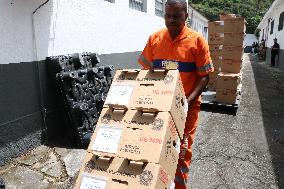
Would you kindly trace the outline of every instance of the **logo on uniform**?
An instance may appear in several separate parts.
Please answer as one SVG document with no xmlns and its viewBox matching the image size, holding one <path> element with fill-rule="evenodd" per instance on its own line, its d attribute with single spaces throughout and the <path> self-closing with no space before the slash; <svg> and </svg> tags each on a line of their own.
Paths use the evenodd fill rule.
<svg viewBox="0 0 284 189">
<path fill-rule="evenodd" d="M 165 60 L 161 62 L 162 66 L 162 68 L 169 69 L 178 69 L 179 65 L 177 61 L 167 60 Z"/>
</svg>

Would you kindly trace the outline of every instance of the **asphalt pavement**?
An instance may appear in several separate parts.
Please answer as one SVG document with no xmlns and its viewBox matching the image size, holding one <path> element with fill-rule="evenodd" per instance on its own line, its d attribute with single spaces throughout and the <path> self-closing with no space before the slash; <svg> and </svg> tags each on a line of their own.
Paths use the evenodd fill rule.
<svg viewBox="0 0 284 189">
<path fill-rule="evenodd" d="M 189 189 L 284 189 L 284 73 L 277 68 L 272 68 L 263 62 L 257 62 L 256 56 L 245 54 L 243 66 L 242 95 L 241 103 L 236 115 L 232 115 L 225 111 L 202 111 L 200 115 L 200 122 L 193 147 L 193 157 L 190 169 Z M 14 188 L 44 189 L 47 188 L 72 188 L 73 185 L 86 152 L 85 150 L 77 149 L 70 149 L 62 147 L 46 146 L 43 145 L 15 159 L 9 164 L 0 168 L 0 176 L 4 181 L 7 189 Z"/>
</svg>

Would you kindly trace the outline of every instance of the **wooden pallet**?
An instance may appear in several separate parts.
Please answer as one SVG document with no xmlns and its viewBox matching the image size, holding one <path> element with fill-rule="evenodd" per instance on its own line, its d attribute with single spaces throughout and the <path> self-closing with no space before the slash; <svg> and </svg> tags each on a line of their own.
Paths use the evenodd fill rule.
<svg viewBox="0 0 284 189">
<path fill-rule="evenodd" d="M 201 95 L 202 100 L 201 103 L 201 110 L 210 110 L 216 112 L 223 112 L 232 113 L 235 115 L 240 105 L 241 97 L 241 91 L 239 91 L 236 101 L 234 104 L 231 104 L 219 102 L 216 101 L 216 91 L 204 91 Z"/>
</svg>

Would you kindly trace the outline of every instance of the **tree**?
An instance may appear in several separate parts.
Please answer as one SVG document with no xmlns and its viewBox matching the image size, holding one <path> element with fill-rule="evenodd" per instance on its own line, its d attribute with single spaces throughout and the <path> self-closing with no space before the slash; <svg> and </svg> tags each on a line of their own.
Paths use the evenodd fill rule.
<svg viewBox="0 0 284 189">
<path fill-rule="evenodd" d="M 200 12 L 210 20 L 218 20 L 219 18 L 219 14 L 222 13 L 231 13 L 243 16 L 247 21 L 247 33 L 254 33 L 258 25 L 262 19 L 265 13 L 270 6 L 274 0 L 189 0 L 189 3 L 196 9 Z"/>
</svg>

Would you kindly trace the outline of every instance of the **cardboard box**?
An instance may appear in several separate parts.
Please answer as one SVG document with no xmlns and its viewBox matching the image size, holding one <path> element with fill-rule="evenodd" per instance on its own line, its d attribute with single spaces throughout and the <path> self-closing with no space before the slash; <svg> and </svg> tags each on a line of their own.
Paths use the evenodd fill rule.
<svg viewBox="0 0 284 189">
<path fill-rule="evenodd" d="M 245 21 L 244 19 L 232 19 L 234 20 L 229 20 L 221 21 L 219 22 L 224 22 L 224 30 L 223 28 L 224 32 L 225 33 L 229 32 L 234 33 L 244 33 L 246 32 Z"/>
<path fill-rule="evenodd" d="M 209 34 L 214 33 L 224 33 L 224 21 L 210 21 L 212 22 L 208 22 L 208 32 Z"/>
<path fill-rule="evenodd" d="M 208 32 L 209 34 L 218 33 L 239 33 L 244 32 L 245 34 L 246 30 L 245 22 L 244 18 L 238 18 L 234 19 L 229 19 L 221 21 L 214 21 L 208 22 Z"/>
<path fill-rule="evenodd" d="M 117 110 L 110 108 L 103 110 L 95 131 L 93 135 L 89 146 L 88 151 L 101 157 L 119 157 L 147 163 L 156 163 L 161 165 L 171 177 L 173 179 L 174 179 L 176 167 L 178 162 L 180 146 L 180 139 L 176 129 L 175 125 L 169 112 L 146 112 L 139 110 L 125 110 L 125 113 L 122 109 Z"/>
<path fill-rule="evenodd" d="M 209 33 L 208 36 L 208 42 L 209 46 L 214 45 L 223 45 L 224 41 L 224 33 Z"/>
<path fill-rule="evenodd" d="M 179 134 L 181 138 L 183 137 L 184 129 L 187 113 L 188 104 L 184 92 L 183 85 L 180 79 L 179 72 L 178 70 L 167 70 L 169 71 L 162 70 L 153 72 L 149 70 L 142 70 L 138 76 L 137 91 L 136 89 L 134 93 L 129 106 L 138 109 L 144 109 L 168 112 L 170 112 L 176 126 Z"/>
<path fill-rule="evenodd" d="M 242 60 L 243 52 L 243 47 L 241 46 L 223 46 L 223 49 L 221 55 L 224 58 L 222 59 L 227 59 L 238 60 L 238 61 Z"/>
<path fill-rule="evenodd" d="M 141 70 L 137 69 L 126 69 L 124 70 L 117 70 L 115 76 L 114 76 L 112 84 L 109 91 L 104 105 L 105 107 L 112 106 L 128 107 L 132 94 L 133 94 L 136 87 L 137 82 L 137 78 Z"/>
<path fill-rule="evenodd" d="M 240 73 L 241 71 L 242 65 L 242 61 L 240 60 L 224 59 L 223 59 L 220 67 L 222 72 L 235 73 Z"/>
<path fill-rule="evenodd" d="M 224 89 L 237 90 L 238 87 L 241 81 L 241 74 L 226 73 L 222 72 L 218 74 L 217 79 L 217 89 Z"/>
<path fill-rule="evenodd" d="M 243 32 L 241 33 L 224 33 L 223 36 L 223 45 L 226 46 L 243 46 L 243 43 L 245 34 Z"/>
<path fill-rule="evenodd" d="M 220 14 L 219 16 L 221 21 L 228 20 L 237 19 L 237 16 L 234 14 Z"/>
<path fill-rule="evenodd" d="M 212 91 L 215 91 L 216 89 L 217 78 L 218 74 L 217 75 L 216 69 L 213 73 L 209 73 L 209 81 L 207 85 L 207 88 Z"/>
<path fill-rule="evenodd" d="M 218 59 L 221 55 L 222 57 L 223 45 L 210 45 L 209 47 L 211 58 L 218 57 Z"/>
<path fill-rule="evenodd" d="M 225 89 L 216 89 L 216 101 L 218 102 L 232 104 L 236 104 L 236 101 L 239 95 L 239 90 Z"/>
<path fill-rule="evenodd" d="M 108 159 L 109 158 L 100 158 L 96 156 L 91 153 L 87 153 L 84 163 L 84 165 L 81 169 L 75 186 L 76 189 L 86 188 L 107 189 L 139 189 L 137 188 L 146 189 L 174 189 L 174 183 L 172 179 L 168 176 L 164 170 L 159 164 L 147 163 L 146 164 L 138 162 L 131 161 L 127 159 L 117 157 Z"/>
<path fill-rule="evenodd" d="M 219 61 L 216 64 L 215 66 L 214 64 L 214 68 L 215 68 L 216 65 L 216 67 L 220 67 L 219 66 L 221 62 L 222 58 L 223 45 L 211 45 L 209 46 L 210 52 L 210 54 L 213 64 L 215 63 L 213 62 Z"/>
<path fill-rule="evenodd" d="M 210 79 L 207 85 L 207 89 L 210 91 L 215 91 L 216 89 L 216 81 L 210 81 Z"/>
<path fill-rule="evenodd" d="M 212 58 L 212 62 L 214 67 L 214 71 L 216 71 L 216 73 L 219 73 L 222 62 L 222 57 L 221 56 L 217 58 Z"/>
<path fill-rule="evenodd" d="M 120 79 L 116 79 L 122 77 L 115 77 L 115 82 L 111 86 L 107 98 L 105 102 L 104 107 L 122 107 L 132 109 L 150 109 L 160 111 L 170 112 L 172 116 L 178 131 L 180 137 L 183 137 L 185 123 L 187 114 L 188 106 L 186 98 L 184 92 L 183 85 L 180 79 L 179 72 L 178 70 L 139 70 L 137 75 L 135 75 L 135 81 L 133 77 Z M 119 75 L 120 73 L 115 74 Z"/>
</svg>

